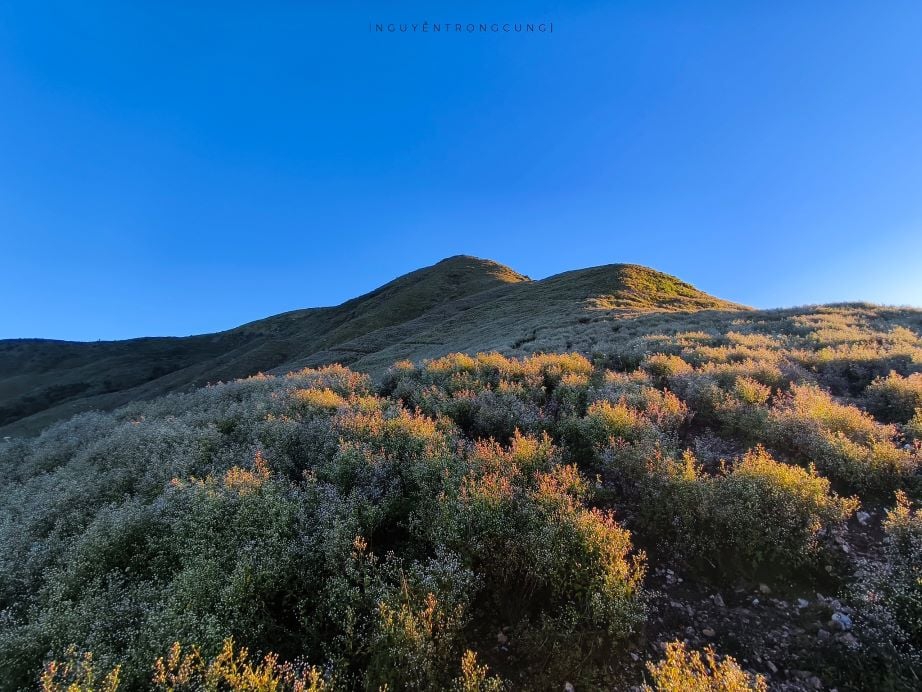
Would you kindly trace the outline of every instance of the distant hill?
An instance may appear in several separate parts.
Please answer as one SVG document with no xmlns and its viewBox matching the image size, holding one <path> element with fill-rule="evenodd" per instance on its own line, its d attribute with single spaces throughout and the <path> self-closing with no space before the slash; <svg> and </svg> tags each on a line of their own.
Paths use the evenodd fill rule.
<svg viewBox="0 0 922 692">
<path fill-rule="evenodd" d="M 712 310 L 737 311 L 749 308 L 715 298 L 674 277 L 637 265 L 615 264 L 568 272 L 536 281 L 493 261 L 458 255 L 400 277 L 371 292 L 334 307 L 305 309 L 280 314 L 223 332 L 189 337 L 160 337 L 90 343 L 32 339 L 0 340 L 0 436 L 32 434 L 54 421 L 91 409 L 109 410 L 129 402 L 261 372 L 281 372 L 336 362 L 378 375 L 396 360 L 429 358 L 456 351 L 495 350 L 509 354 L 568 349 L 590 352 L 612 336 L 611 321 L 651 313 Z"/>
</svg>

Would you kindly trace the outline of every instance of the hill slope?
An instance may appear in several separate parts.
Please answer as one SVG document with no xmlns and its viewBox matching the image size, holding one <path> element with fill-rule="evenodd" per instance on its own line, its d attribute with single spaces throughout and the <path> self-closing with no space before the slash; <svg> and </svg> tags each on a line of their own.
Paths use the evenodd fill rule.
<svg viewBox="0 0 922 692">
<path fill-rule="evenodd" d="M 455 351 L 496 350 L 511 354 L 574 348 L 590 352 L 611 334 L 610 320 L 653 312 L 745 309 L 741 306 L 712 297 L 673 277 L 636 265 L 609 265 L 564 273 L 536 282 L 496 262 L 459 255 L 398 278 L 376 290 L 335 307 L 298 310 L 263 319 L 224 332 L 190 337 L 148 338 L 106 342 L 82 343 L 30 339 L 0 341 L 0 435 L 31 434 L 59 419 L 90 409 L 108 410 L 132 401 L 264 371 L 284 372 L 303 367 L 337 362 L 378 375 L 395 360 L 429 358 Z"/>
</svg>

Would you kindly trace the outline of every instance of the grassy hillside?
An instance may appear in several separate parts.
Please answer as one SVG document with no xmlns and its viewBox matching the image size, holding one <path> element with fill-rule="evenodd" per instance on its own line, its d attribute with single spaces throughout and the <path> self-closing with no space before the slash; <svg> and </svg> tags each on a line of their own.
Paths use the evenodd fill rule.
<svg viewBox="0 0 922 692">
<path fill-rule="evenodd" d="M 377 333 L 431 335 L 435 351 L 452 339 L 496 339 L 517 352 L 570 341 L 570 352 L 508 356 L 496 352 L 393 362 L 377 380 L 339 365 L 243 379 L 59 422 L 37 436 L 0 444 L 0 688 L 88 689 L 235 690 L 575 690 L 919 690 L 922 635 L 922 311 L 857 305 L 752 312 L 713 300 L 677 281 L 640 268 L 617 266 L 574 272 L 540 282 L 510 281 L 431 308 L 408 322 L 382 317 Z M 522 344 L 507 341 L 518 321 L 537 332 Z M 537 329 L 533 312 L 560 321 Z M 407 335 L 387 348 L 408 351 Z"/>
<path fill-rule="evenodd" d="M 734 310 L 740 307 L 711 297 L 670 276 L 632 265 L 612 265 L 567 273 L 536 282 L 492 261 L 460 255 L 403 276 L 368 294 L 335 307 L 294 311 L 254 322 L 226 332 L 183 338 L 153 338 L 114 342 L 79 343 L 33 340 L 0 340 L 0 435 L 32 434 L 54 421 L 90 409 L 109 410 L 132 401 L 262 372 L 278 372 L 338 362 L 378 376 L 396 359 L 433 357 L 454 351 L 492 349 L 511 354 L 572 347 L 590 324 L 603 325 L 615 318 L 651 311 Z"/>
<path fill-rule="evenodd" d="M 32 434 L 53 421 L 87 409 L 109 409 L 133 401 L 212 382 L 237 378 L 283 366 L 287 361 L 318 352 L 370 332 L 418 317 L 442 302 L 449 302 L 527 278 L 493 262 L 467 257 L 455 257 L 397 279 L 376 290 L 334 308 L 322 308 L 289 312 L 216 334 L 179 338 L 150 338 L 111 342 L 79 343 L 28 339 L 0 341 L 0 435 Z"/>
</svg>

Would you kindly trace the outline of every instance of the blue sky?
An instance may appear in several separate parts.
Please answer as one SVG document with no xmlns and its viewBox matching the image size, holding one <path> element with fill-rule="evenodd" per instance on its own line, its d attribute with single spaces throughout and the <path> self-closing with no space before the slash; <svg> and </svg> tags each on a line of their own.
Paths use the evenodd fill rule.
<svg viewBox="0 0 922 692">
<path fill-rule="evenodd" d="M 210 332 L 290 309 L 338 303 L 413 269 L 461 252 L 495 259 L 535 278 L 609 262 L 636 262 L 667 271 L 721 297 L 762 307 L 861 299 L 890 304 L 922 304 L 922 4 L 915 2 L 489 2 L 135 2 L 3 2 L 0 14 L 0 336 L 90 339 Z M 368 31 L 369 22 L 522 22 L 554 21 L 552 35 L 380 35 Z"/>
</svg>

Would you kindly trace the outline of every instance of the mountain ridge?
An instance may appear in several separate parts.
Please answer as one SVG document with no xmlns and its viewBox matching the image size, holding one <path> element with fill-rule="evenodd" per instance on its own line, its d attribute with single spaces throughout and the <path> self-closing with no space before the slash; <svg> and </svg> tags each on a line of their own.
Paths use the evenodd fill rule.
<svg viewBox="0 0 922 692">
<path fill-rule="evenodd" d="M 597 322 L 657 312 L 749 309 L 744 306 L 715 298 L 672 276 L 639 265 L 611 264 L 563 272 L 537 281 L 495 261 L 458 254 L 404 275 L 337 306 L 299 309 L 256 320 L 222 332 L 181 337 L 144 337 L 120 341 L 80 342 L 28 339 L 0 340 L 0 435 L 33 434 L 52 422 L 89 409 L 108 410 L 133 401 L 262 372 L 283 372 L 337 362 L 378 375 L 396 360 L 432 358 L 453 351 L 495 350 L 510 353 L 567 348 L 566 332 Z"/>
</svg>

